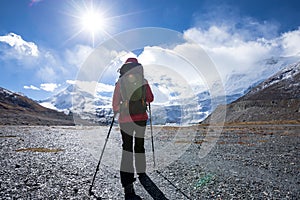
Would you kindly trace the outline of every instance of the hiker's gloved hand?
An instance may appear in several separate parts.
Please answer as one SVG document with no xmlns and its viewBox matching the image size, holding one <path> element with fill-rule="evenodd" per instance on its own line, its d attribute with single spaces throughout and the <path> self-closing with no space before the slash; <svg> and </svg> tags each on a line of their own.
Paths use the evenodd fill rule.
<svg viewBox="0 0 300 200">
<path fill-rule="evenodd" d="M 120 114 L 121 113 L 115 113 L 114 116 L 115 119 L 118 119 Z"/>
<path fill-rule="evenodd" d="M 113 113 L 114 111 L 114 117 L 118 117 L 119 115 L 119 110 L 115 111 L 114 109 Z"/>
</svg>

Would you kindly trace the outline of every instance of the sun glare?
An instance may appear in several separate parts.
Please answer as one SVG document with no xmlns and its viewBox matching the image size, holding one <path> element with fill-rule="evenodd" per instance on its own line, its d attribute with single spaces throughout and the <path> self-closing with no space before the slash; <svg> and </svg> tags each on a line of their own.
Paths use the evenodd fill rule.
<svg viewBox="0 0 300 200">
<path fill-rule="evenodd" d="M 81 24 L 84 30 L 89 32 L 90 33 L 94 35 L 95 34 L 100 31 L 104 31 L 106 27 L 106 22 L 105 17 L 100 13 L 95 12 L 97 11 L 86 11 L 88 12 L 84 13 L 80 19 L 81 20 Z"/>
<path fill-rule="evenodd" d="M 120 27 L 120 23 L 125 24 L 126 18 L 132 15 L 136 15 L 145 12 L 145 10 L 118 15 L 115 15 L 114 4 L 110 1 L 96 1 L 98 0 L 78 1 L 73 0 L 71 1 L 67 1 L 70 7 L 66 7 L 65 14 L 71 17 L 70 24 L 74 28 L 70 29 L 71 35 L 66 41 L 67 42 L 76 38 L 83 38 L 92 42 L 93 47 L 98 43 L 103 41 L 108 38 L 112 37 L 111 33 Z M 124 28 L 124 26 L 121 27 Z"/>
<path fill-rule="evenodd" d="M 98 1 L 94 0 L 84 1 L 76 1 L 68 1 L 70 6 L 71 7 L 66 7 L 67 9 L 65 13 L 71 17 L 71 24 L 73 28 L 69 31 L 73 34 L 65 41 L 67 42 L 78 37 L 83 38 L 86 40 L 91 40 L 93 47 L 99 42 L 111 37 L 111 32 L 118 28 L 117 24 L 121 22 L 118 22 L 131 15 L 137 14 L 136 12 L 119 15 L 114 15 L 113 4 L 112 6 L 110 1 Z"/>
<path fill-rule="evenodd" d="M 91 40 L 93 48 L 96 43 L 105 38 L 110 37 L 110 33 L 113 22 L 113 17 L 111 17 L 112 13 L 113 13 L 111 9 L 108 5 L 103 2 L 100 3 L 92 0 L 88 1 L 68 1 L 70 6 L 71 7 L 67 7 L 66 14 L 70 16 L 72 20 L 70 24 L 72 24 L 73 29 L 71 29 L 72 35 L 68 38 L 66 42 L 78 37 L 84 38 L 84 40 Z"/>
</svg>

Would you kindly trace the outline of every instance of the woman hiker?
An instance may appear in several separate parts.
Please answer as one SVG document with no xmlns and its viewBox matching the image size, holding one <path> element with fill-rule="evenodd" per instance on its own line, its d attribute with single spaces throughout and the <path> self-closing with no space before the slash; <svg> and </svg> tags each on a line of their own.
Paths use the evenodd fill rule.
<svg viewBox="0 0 300 200">
<path fill-rule="evenodd" d="M 135 158 L 135 169 L 137 174 L 142 177 L 146 170 L 146 161 L 144 143 L 144 138 L 147 120 L 148 120 L 147 109 L 147 105 L 154 100 L 154 97 L 150 87 L 146 79 L 144 79 L 143 67 L 136 58 L 128 58 L 120 69 L 120 77 L 115 86 L 113 97 L 113 108 L 114 114 L 120 113 L 118 120 L 122 137 L 122 158 L 120 168 L 120 177 L 122 186 L 124 189 L 125 199 L 140 199 L 138 195 L 136 195 L 133 186 L 133 182 L 135 181 L 134 174 L 134 165 L 133 161 Z"/>
</svg>

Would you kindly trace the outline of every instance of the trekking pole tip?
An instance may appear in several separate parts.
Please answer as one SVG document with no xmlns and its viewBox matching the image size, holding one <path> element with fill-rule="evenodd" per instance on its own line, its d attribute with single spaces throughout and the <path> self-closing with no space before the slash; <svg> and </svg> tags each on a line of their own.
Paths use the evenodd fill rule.
<svg viewBox="0 0 300 200">
<path fill-rule="evenodd" d="M 92 188 L 89 189 L 89 194 L 90 196 L 94 195 L 94 191 L 93 193 Z"/>
</svg>

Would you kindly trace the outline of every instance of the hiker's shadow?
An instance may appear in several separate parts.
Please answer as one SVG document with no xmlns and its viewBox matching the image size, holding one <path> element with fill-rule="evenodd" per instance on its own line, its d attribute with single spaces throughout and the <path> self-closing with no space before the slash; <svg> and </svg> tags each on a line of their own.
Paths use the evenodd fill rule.
<svg viewBox="0 0 300 200">
<path fill-rule="evenodd" d="M 163 193 L 155 184 L 150 178 L 147 174 L 143 174 L 139 176 L 139 180 L 140 182 L 151 197 L 155 200 L 168 200 Z"/>
</svg>

